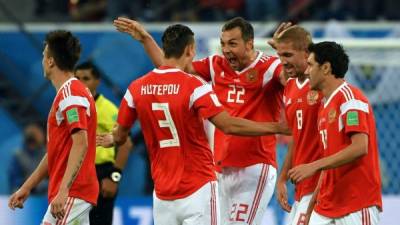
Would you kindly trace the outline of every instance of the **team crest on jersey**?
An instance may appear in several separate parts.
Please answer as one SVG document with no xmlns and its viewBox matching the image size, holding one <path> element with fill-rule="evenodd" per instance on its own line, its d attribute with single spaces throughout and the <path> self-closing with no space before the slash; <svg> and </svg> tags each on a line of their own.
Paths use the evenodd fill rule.
<svg viewBox="0 0 400 225">
<path fill-rule="evenodd" d="M 307 95 L 307 101 L 309 105 L 313 105 L 316 104 L 319 96 L 319 93 L 316 91 L 312 90 L 308 92 Z"/>
<path fill-rule="evenodd" d="M 328 114 L 328 122 L 331 123 L 335 121 L 336 117 L 336 111 L 335 109 L 331 109 Z"/>
<path fill-rule="evenodd" d="M 256 82 L 257 80 L 258 75 L 258 71 L 256 69 L 252 68 L 253 69 L 250 69 L 246 75 L 246 78 L 248 82 Z"/>
</svg>

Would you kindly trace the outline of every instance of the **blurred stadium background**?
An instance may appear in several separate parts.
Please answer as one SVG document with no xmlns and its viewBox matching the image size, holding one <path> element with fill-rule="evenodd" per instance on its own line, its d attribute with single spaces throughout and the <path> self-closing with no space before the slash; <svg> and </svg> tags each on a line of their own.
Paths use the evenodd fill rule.
<svg viewBox="0 0 400 225">
<path fill-rule="evenodd" d="M 10 193 L 8 176 L 11 156 L 22 144 L 22 132 L 25 125 L 32 121 L 45 121 L 55 93 L 54 89 L 48 81 L 44 79 L 41 63 L 44 34 L 53 29 L 69 29 L 80 38 L 83 48 L 81 60 L 92 59 L 105 75 L 99 91 L 118 104 L 129 82 L 152 69 L 152 65 L 140 44 L 134 41 L 128 36 L 116 32 L 112 26 L 112 19 L 120 15 L 125 15 L 143 22 L 158 42 L 163 31 L 169 24 L 180 22 L 188 24 L 195 31 L 199 58 L 219 51 L 218 40 L 220 29 L 224 21 L 235 16 L 241 16 L 252 21 L 255 29 L 257 48 L 273 53 L 266 43 L 280 21 L 291 21 L 299 23 L 311 32 L 315 40 L 327 39 L 343 43 L 351 58 L 352 64 L 346 79 L 351 83 L 363 89 L 373 104 L 378 129 L 384 200 L 384 211 L 381 224 L 386 225 L 399 224 L 396 213 L 400 204 L 400 28 L 399 0 L 354 0 L 350 1 L 340 0 L 227 0 L 156 0 L 146 1 L 112 0 L 0 0 L 0 159 L 0 223 L 8 225 L 21 224 L 39 224 L 47 206 L 46 196 L 36 196 L 29 199 L 24 209 L 13 212 L 7 208 L 7 200 Z M 125 169 L 115 211 L 115 225 L 123 225 L 127 224 L 152 225 L 151 202 L 152 185 L 149 178 L 146 154 L 139 126 L 133 129 L 134 150 Z M 273 197 L 264 223 L 269 225 L 284 224 L 285 215 Z M 278 158 L 281 162 L 286 150 L 285 142 L 283 138 L 279 145 Z"/>
</svg>

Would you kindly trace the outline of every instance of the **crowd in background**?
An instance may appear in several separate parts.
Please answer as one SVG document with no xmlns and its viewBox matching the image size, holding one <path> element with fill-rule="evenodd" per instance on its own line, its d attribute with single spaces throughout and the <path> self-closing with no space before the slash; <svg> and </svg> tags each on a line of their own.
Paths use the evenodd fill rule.
<svg viewBox="0 0 400 225">
<path fill-rule="evenodd" d="M 237 16 L 241 16 L 251 21 L 263 21 L 272 20 L 283 21 L 326 20 L 330 19 L 343 20 L 396 20 L 400 19 L 400 15 L 396 12 L 400 6 L 400 2 L 396 0 L 367 0 L 369 1 L 357 0 L 348 1 L 344 0 L 228 0 L 137 0 L 133 1 L 129 0 L 71 0 L 67 1 L 63 0 L 37 0 L 33 1 L 25 0 L 19 0 L 18 4 L 30 9 L 31 13 L 30 19 L 25 14 L 25 19 L 31 21 L 60 21 L 64 22 L 71 21 L 90 22 L 109 21 L 121 15 L 147 22 L 158 21 L 188 21 L 192 22 L 221 21 Z M 5 4 L 11 7 L 17 3 L 8 2 Z"/>
</svg>

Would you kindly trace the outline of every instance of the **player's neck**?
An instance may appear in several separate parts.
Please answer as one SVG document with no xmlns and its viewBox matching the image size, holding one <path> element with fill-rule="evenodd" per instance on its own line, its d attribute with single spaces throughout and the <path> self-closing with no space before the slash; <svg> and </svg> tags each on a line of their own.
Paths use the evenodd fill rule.
<svg viewBox="0 0 400 225">
<path fill-rule="evenodd" d="M 170 59 L 165 59 L 162 65 L 165 66 L 170 67 L 177 68 L 183 71 L 185 70 L 186 63 L 182 59 L 168 58 Z"/>
<path fill-rule="evenodd" d="M 54 73 L 52 77 L 51 76 L 51 81 L 57 92 L 66 81 L 73 77 L 74 77 L 72 72 L 62 71 L 57 71 L 57 73 Z"/>
<path fill-rule="evenodd" d="M 297 80 L 300 81 L 298 82 L 302 84 L 304 81 L 305 83 L 305 81 L 307 78 L 308 77 L 304 74 L 300 74 L 299 76 L 298 74 Z"/>
<path fill-rule="evenodd" d="M 330 79 L 325 81 L 324 87 L 322 88 L 322 92 L 324 96 L 328 99 L 337 88 L 342 84 L 343 84 L 344 80 L 343 79 L 331 78 Z"/>
<path fill-rule="evenodd" d="M 254 49 L 252 50 L 251 50 L 245 60 L 243 60 L 243 64 L 242 64 L 240 69 L 238 70 L 240 71 L 246 68 L 252 64 L 256 59 L 258 55 L 258 51 L 255 51 Z"/>
</svg>

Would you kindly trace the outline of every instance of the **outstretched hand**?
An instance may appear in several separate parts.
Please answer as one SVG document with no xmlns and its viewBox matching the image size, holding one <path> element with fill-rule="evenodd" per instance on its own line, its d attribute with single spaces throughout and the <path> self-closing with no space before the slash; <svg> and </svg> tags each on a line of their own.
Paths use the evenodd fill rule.
<svg viewBox="0 0 400 225">
<path fill-rule="evenodd" d="M 149 34 L 142 25 L 138 22 L 137 21 L 122 17 L 117 17 L 119 18 L 115 20 L 114 19 L 113 24 L 119 32 L 127 33 L 127 34 L 131 35 L 134 39 L 139 41 L 142 42 L 145 38 L 150 36 Z"/>
<path fill-rule="evenodd" d="M 276 49 L 276 40 L 284 31 L 294 25 L 290 22 L 283 22 L 278 26 L 277 30 L 274 33 L 272 39 L 268 40 L 267 42 L 272 48 Z"/>
</svg>

